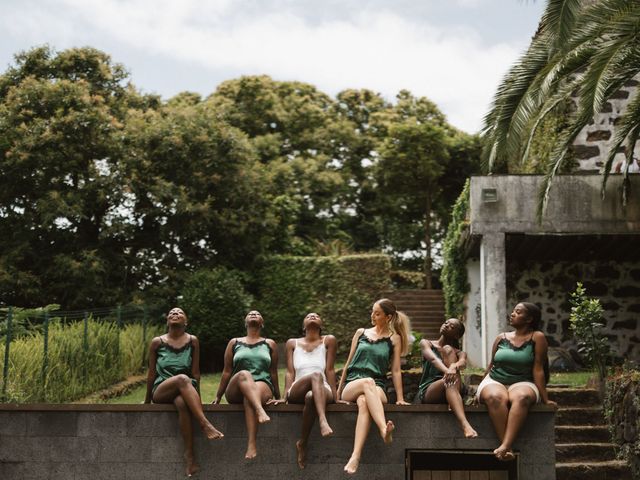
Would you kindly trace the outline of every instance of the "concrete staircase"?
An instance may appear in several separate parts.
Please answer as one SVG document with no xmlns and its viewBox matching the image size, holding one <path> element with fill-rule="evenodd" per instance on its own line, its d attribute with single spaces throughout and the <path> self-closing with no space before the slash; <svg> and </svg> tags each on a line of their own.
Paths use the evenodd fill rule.
<svg viewBox="0 0 640 480">
<path fill-rule="evenodd" d="M 596 389 L 578 388 L 567 388 L 550 386 L 548 390 L 551 399 L 557 402 L 559 407 L 556 417 L 555 437 L 556 447 L 556 470 L 557 480 L 632 480 L 631 470 L 624 461 L 616 460 L 614 445 L 610 442 L 608 429 L 605 423 L 602 406 Z"/>
<path fill-rule="evenodd" d="M 439 328 L 445 319 L 444 302 L 443 294 L 441 290 L 431 290 L 421 289 L 419 290 L 398 290 L 387 293 L 388 298 L 392 299 L 395 303 L 398 309 L 405 313 L 410 317 L 412 330 L 419 332 L 427 338 L 432 339 L 437 338 L 439 334 Z"/>
</svg>

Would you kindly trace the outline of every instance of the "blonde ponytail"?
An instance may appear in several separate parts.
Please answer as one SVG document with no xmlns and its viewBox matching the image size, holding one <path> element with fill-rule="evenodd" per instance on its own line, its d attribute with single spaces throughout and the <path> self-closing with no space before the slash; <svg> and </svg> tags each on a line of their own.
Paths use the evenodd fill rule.
<svg viewBox="0 0 640 480">
<path fill-rule="evenodd" d="M 400 336 L 401 344 L 401 355 L 404 356 L 409 352 L 410 348 L 409 340 L 410 326 L 409 318 L 403 311 L 398 311 L 393 301 L 384 297 L 376 302 L 380 307 L 384 313 L 391 316 L 390 328 L 392 333 L 396 333 Z"/>
</svg>

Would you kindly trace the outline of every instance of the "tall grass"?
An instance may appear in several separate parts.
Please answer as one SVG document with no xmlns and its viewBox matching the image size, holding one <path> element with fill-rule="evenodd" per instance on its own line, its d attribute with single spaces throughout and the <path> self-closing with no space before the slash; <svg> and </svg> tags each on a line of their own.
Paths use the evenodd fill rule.
<svg viewBox="0 0 640 480">
<path fill-rule="evenodd" d="M 87 324 L 86 349 L 84 337 L 84 322 L 65 324 L 59 321 L 52 321 L 49 327 L 48 358 L 46 375 L 43 375 L 44 337 L 42 333 L 33 333 L 11 341 L 5 402 L 48 402 L 57 403 L 73 400 L 117 382 L 126 376 L 141 370 L 143 366 L 143 357 L 146 347 L 142 337 L 142 326 L 133 324 L 125 327 L 119 331 L 115 323 L 88 319 Z M 0 373 L 4 367 L 4 343 L 0 343 Z M 159 327 L 148 328 L 148 339 L 157 334 Z"/>
</svg>

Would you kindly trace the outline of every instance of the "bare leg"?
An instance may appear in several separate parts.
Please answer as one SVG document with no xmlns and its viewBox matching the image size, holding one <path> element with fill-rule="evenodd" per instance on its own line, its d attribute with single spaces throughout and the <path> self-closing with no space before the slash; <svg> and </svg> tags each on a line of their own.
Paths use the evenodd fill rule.
<svg viewBox="0 0 640 480">
<path fill-rule="evenodd" d="M 369 378 L 364 378 L 353 381 L 347 384 L 342 393 L 342 399 L 349 401 L 355 401 L 360 395 L 364 395 L 370 416 L 374 423 L 378 426 L 381 436 L 387 444 L 392 440 L 391 433 L 395 427 L 391 421 L 386 421 L 384 411 L 383 402 L 386 403 L 386 396 L 380 387 L 377 387 L 373 379 Z"/>
<path fill-rule="evenodd" d="M 173 402 L 178 411 L 179 425 L 185 448 L 184 456 L 186 464 L 186 472 L 187 476 L 191 476 L 199 471 L 199 467 L 196 462 L 193 447 L 193 439 L 192 418 L 191 413 L 183 399 L 182 396 L 178 395 Z"/>
<path fill-rule="evenodd" d="M 307 442 L 317 415 L 313 397 L 313 393 L 310 391 L 305 394 L 305 401 L 303 410 L 301 438 L 296 442 L 297 458 L 298 465 L 302 470 L 305 466 Z"/>
<path fill-rule="evenodd" d="M 226 396 L 229 403 L 238 403 L 242 402 L 244 406 L 246 427 L 247 427 L 247 449 L 245 455 L 245 459 L 252 459 L 256 457 L 257 453 L 257 434 L 258 424 L 268 422 L 270 419 L 262 406 L 272 397 L 272 393 L 267 384 L 263 382 L 255 382 L 249 371 L 240 371 L 232 377 L 227 387 Z"/>
<path fill-rule="evenodd" d="M 226 396 L 229 403 L 242 403 L 246 399 L 254 410 L 257 417 L 258 423 L 265 423 L 271 420 L 266 413 L 263 407 L 262 395 L 263 389 L 260 384 L 265 387 L 269 394 L 270 399 L 271 393 L 264 382 L 255 382 L 249 371 L 241 370 L 234 375 L 229 382 L 227 389 Z"/>
<path fill-rule="evenodd" d="M 347 464 L 344 468 L 345 472 L 350 475 L 355 474 L 358 468 L 364 445 L 370 429 L 371 422 L 371 418 L 365 395 L 363 394 L 357 398 L 358 412 L 355 431 L 354 446 L 352 454 Z"/>
<path fill-rule="evenodd" d="M 173 403 L 176 396 L 181 396 L 183 401 L 191 413 L 198 422 L 208 439 L 219 439 L 223 437 L 223 434 L 213 427 L 204 414 L 199 394 L 191 382 L 190 378 L 183 374 L 181 374 L 170 378 L 161 383 L 157 388 L 153 396 L 154 403 Z"/>
<path fill-rule="evenodd" d="M 507 461 L 515 458 L 512 449 L 512 445 L 527 417 L 530 406 L 536 402 L 536 396 L 534 391 L 530 387 L 523 386 L 517 387 L 508 392 L 509 398 L 511 405 L 509 412 L 505 433 L 501 445 L 493 452 L 498 459 Z"/>
<path fill-rule="evenodd" d="M 467 420 L 464 410 L 464 404 L 460 393 L 462 386 L 462 380 L 458 372 L 456 375 L 457 380 L 455 384 L 446 386 L 442 380 L 442 385 L 445 389 L 444 391 L 447 402 L 457 419 L 466 438 L 474 438 L 478 436 L 477 432 L 473 428 Z M 447 346 L 443 350 L 443 361 L 447 367 L 458 361 L 458 356 L 454 348 Z"/>
<path fill-rule="evenodd" d="M 497 436 L 501 443 L 503 442 L 507 425 L 509 413 L 508 403 L 509 399 L 508 392 L 505 386 L 492 384 L 494 385 L 487 385 L 481 392 L 480 398 L 481 402 L 486 404 L 492 422 Z M 499 455 L 494 451 L 497 457 Z"/>
</svg>

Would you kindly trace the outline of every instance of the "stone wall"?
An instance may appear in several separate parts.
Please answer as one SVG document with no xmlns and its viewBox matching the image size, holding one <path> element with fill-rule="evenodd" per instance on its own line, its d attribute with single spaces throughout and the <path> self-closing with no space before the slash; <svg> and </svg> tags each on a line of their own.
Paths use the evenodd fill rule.
<svg viewBox="0 0 640 480">
<path fill-rule="evenodd" d="M 176 415 L 171 406 L 159 405 L 20 405 L 0 404 L 0 478 L 4 480 L 66 480 L 183 479 L 182 442 L 179 434 Z M 205 441 L 196 427 L 196 454 L 202 468 L 199 479 L 237 479 L 258 478 L 262 480 L 325 479 L 344 478 L 343 467 L 351 453 L 357 408 L 352 405 L 331 405 L 327 416 L 335 432 L 331 438 L 321 438 L 315 427 L 310 442 L 307 468 L 301 471 L 295 463 L 295 443 L 300 430 L 300 406 L 283 405 L 267 408 L 272 421 L 260 427 L 258 434 L 258 457 L 250 462 L 243 459 L 246 443 L 244 416 L 240 406 L 204 406 L 207 416 L 226 436 L 220 441 Z M 480 435 L 477 439 L 464 439 L 454 418 L 445 405 L 401 406 L 386 406 L 387 415 L 397 426 L 392 445 L 385 445 L 372 428 L 356 478 L 398 480 L 405 479 L 405 457 L 409 449 L 425 449 L 485 452 L 490 456 L 498 442 L 484 407 L 467 407 L 467 416 Z M 534 406 L 514 447 L 518 453 L 519 480 L 555 480 L 554 409 L 546 406 Z"/>
<path fill-rule="evenodd" d="M 606 325 L 604 332 L 609 338 L 612 349 L 617 357 L 640 361 L 640 323 L 638 317 L 640 310 L 640 262 L 625 262 L 603 261 L 581 262 L 544 261 L 520 263 L 510 262 L 507 269 L 507 291 L 509 308 L 521 301 L 536 303 L 542 306 L 543 329 L 552 346 L 574 347 L 575 343 L 572 339 L 569 329 L 570 295 L 576 288 L 576 282 L 581 281 L 586 289 L 588 296 L 600 299 L 603 306 Z M 506 317 L 503 321 L 506 329 L 507 323 Z"/>
<path fill-rule="evenodd" d="M 629 82 L 605 103 L 603 111 L 595 115 L 591 123 L 581 131 L 574 142 L 574 151 L 578 166 L 576 170 L 592 172 L 601 172 L 614 136 L 614 131 L 617 119 L 623 114 L 631 98 L 636 94 L 639 76 Z M 624 152 L 620 151 L 616 156 L 612 166 L 612 171 L 615 171 L 616 164 L 625 162 Z M 636 146 L 636 153 L 639 147 Z"/>
</svg>

